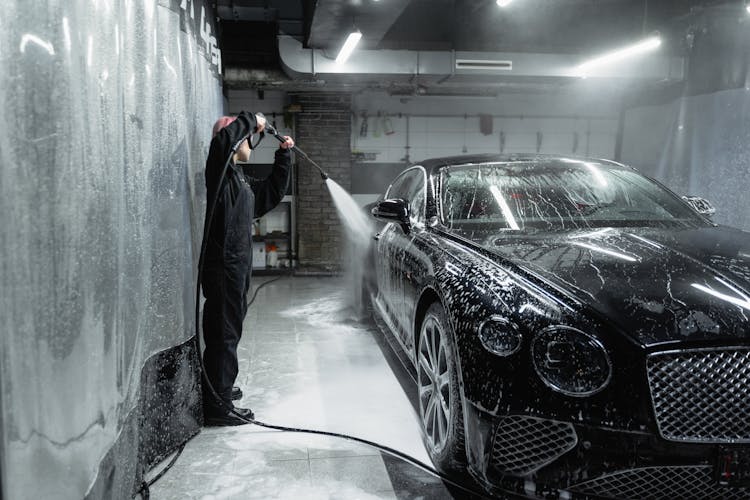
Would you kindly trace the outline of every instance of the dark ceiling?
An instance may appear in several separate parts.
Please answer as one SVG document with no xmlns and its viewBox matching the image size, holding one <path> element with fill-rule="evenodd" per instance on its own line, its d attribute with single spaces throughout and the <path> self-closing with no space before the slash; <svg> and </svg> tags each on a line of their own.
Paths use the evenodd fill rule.
<svg viewBox="0 0 750 500">
<path fill-rule="evenodd" d="M 335 56 L 347 34 L 355 27 L 363 33 L 361 48 L 375 50 L 385 49 L 525 52 L 591 55 L 635 41 L 654 31 L 668 32 L 702 9 L 719 5 L 742 10 L 743 0 L 515 0 L 503 9 L 493 0 L 217 0 L 216 5 L 219 18 L 220 42 L 225 68 L 260 69 L 279 69 L 279 59 L 276 35 L 283 34 L 294 36 L 307 48 L 321 49 Z M 675 36 L 665 40 L 665 51 L 680 56 L 685 44 L 684 37 Z"/>
</svg>

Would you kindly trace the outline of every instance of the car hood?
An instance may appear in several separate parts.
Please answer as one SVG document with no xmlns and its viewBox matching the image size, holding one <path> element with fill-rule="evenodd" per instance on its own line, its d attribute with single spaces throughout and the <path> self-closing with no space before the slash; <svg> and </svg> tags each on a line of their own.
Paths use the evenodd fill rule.
<svg viewBox="0 0 750 500">
<path fill-rule="evenodd" d="M 745 344 L 750 338 L 750 233 L 723 227 L 702 227 L 687 229 L 610 228 L 553 234 L 533 235 L 485 234 L 479 245 L 492 253 L 546 279 L 596 310 L 637 341 L 646 346 L 678 341 L 693 340 L 738 341 Z"/>
</svg>

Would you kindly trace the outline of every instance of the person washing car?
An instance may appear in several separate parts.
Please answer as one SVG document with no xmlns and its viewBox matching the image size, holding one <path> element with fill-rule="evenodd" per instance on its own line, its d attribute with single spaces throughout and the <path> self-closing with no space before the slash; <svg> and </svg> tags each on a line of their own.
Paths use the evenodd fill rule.
<svg viewBox="0 0 750 500">
<path fill-rule="evenodd" d="M 223 402 L 218 402 L 204 383 L 203 400 L 205 424 L 215 426 L 241 425 L 247 423 L 241 417 L 231 412 L 232 401 L 242 398 L 242 391 L 234 385 L 238 372 L 237 348 L 242 332 L 242 325 L 247 312 L 247 295 L 250 285 L 252 265 L 252 221 L 276 207 L 286 193 L 290 177 L 292 138 L 286 135 L 275 154 L 274 167 L 269 177 L 261 181 L 252 180 L 244 175 L 237 162 L 249 160 L 251 153 L 251 134 L 264 132 L 266 121 L 262 115 L 242 111 L 237 117 L 223 116 L 216 121 L 205 169 L 207 196 L 207 207 L 211 207 L 216 196 L 216 204 L 210 226 L 204 260 L 202 287 L 205 300 L 202 323 L 205 346 L 203 355 L 205 375 Z M 247 419 L 253 419 L 255 414 L 249 409 L 233 407 L 235 412 Z M 232 155 L 221 188 L 217 191 L 222 172 L 230 154 Z M 232 147 L 243 137 L 248 137 L 233 154 Z M 209 218 L 210 208 L 206 214 L 206 226 Z"/>
</svg>

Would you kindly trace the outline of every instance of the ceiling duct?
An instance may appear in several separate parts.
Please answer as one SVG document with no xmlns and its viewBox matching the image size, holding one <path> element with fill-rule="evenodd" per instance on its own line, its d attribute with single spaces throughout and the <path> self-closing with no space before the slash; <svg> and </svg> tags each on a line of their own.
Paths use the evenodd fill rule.
<svg viewBox="0 0 750 500">
<path fill-rule="evenodd" d="M 385 80 L 393 82 L 416 82 L 427 85 L 453 83 L 464 85 L 468 83 L 490 85 L 522 80 L 579 79 L 575 69 L 581 62 L 582 57 L 570 54 L 446 51 L 382 50 L 359 50 L 344 64 L 337 64 L 332 55 L 322 50 L 305 48 L 295 38 L 281 35 L 278 44 L 282 69 L 292 79 L 308 79 L 312 77 L 330 82 L 363 82 L 381 83 Z M 644 81 L 680 81 L 684 74 L 684 59 L 652 54 L 647 57 L 595 69 L 587 78 L 626 79 Z"/>
<path fill-rule="evenodd" d="M 335 56 L 323 50 L 304 48 L 301 42 L 291 36 L 283 35 L 278 37 L 281 70 L 251 70 L 239 65 L 228 65 L 224 72 L 224 84 L 233 89 L 252 88 L 301 89 L 310 87 L 331 89 L 382 88 L 403 88 L 413 95 L 417 87 L 423 88 L 425 93 L 442 93 L 460 90 L 475 93 L 486 93 L 516 91 L 546 91 L 559 85 L 580 80 L 572 71 L 583 59 L 572 54 L 507 53 L 491 52 L 388 50 L 359 50 L 343 65 L 335 64 Z M 652 55 L 633 63 L 619 64 L 597 69 L 597 73 L 587 75 L 589 81 L 601 78 L 629 84 L 680 81 L 684 74 L 684 59 L 659 55 Z"/>
</svg>

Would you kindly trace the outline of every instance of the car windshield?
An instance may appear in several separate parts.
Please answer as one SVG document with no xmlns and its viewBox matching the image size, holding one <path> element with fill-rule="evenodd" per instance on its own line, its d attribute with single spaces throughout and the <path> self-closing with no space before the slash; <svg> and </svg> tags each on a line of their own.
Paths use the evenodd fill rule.
<svg viewBox="0 0 750 500">
<path fill-rule="evenodd" d="M 449 227 L 514 231 L 550 231 L 612 226 L 653 226 L 704 222 L 689 206 L 667 190 L 630 169 L 586 161 L 568 160 L 557 160 L 553 162 L 517 162 L 454 166 L 441 168 L 441 214 L 443 223 Z"/>
</svg>

